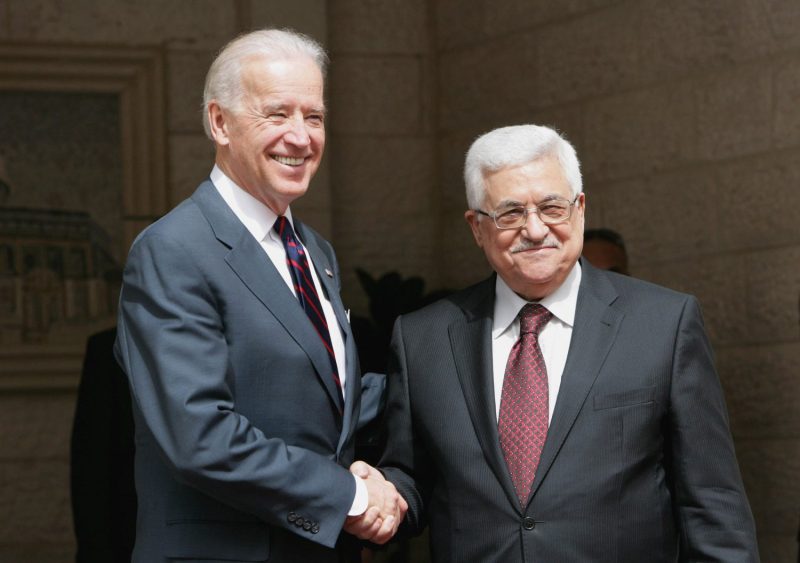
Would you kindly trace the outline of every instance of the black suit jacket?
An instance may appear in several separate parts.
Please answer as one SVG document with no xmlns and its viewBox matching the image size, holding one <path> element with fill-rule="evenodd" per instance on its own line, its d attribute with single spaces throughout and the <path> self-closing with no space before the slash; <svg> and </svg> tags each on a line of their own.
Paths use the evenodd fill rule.
<svg viewBox="0 0 800 563">
<path fill-rule="evenodd" d="M 129 563 L 134 543 L 137 506 L 133 475 L 134 433 L 130 394 L 126 377 L 114 358 L 113 349 L 117 329 L 113 328 L 91 336 L 88 341 L 78 393 L 71 442 L 71 497 L 74 529 L 77 542 L 76 563 Z"/>
<path fill-rule="evenodd" d="M 134 562 L 155 563 L 171 560 L 206 561 L 334 562 L 340 557 L 335 547 L 355 492 L 355 482 L 347 468 L 352 461 L 360 394 L 355 346 L 339 293 L 338 268 L 332 248 L 323 238 L 297 220 L 294 228 L 308 250 L 338 320 L 346 346 L 346 403 L 340 414 L 327 351 L 303 309 L 260 246 L 208 180 L 191 197 L 146 230 L 134 241 L 124 272 L 116 350 L 131 383 L 136 427 L 136 480 L 139 508 Z"/>
<path fill-rule="evenodd" d="M 386 412 L 388 442 L 380 465 L 410 504 L 403 531 L 417 532 L 428 522 L 434 562 L 561 563 L 611 562 L 626 563 L 692 561 L 738 563 L 758 562 L 754 525 L 737 466 L 723 398 L 696 299 L 635 279 L 599 271 L 584 261 L 571 343 L 549 431 L 527 506 L 521 510 L 498 441 L 492 369 L 491 333 L 495 291 L 494 277 L 422 310 L 399 318 L 395 327 Z"/>
</svg>

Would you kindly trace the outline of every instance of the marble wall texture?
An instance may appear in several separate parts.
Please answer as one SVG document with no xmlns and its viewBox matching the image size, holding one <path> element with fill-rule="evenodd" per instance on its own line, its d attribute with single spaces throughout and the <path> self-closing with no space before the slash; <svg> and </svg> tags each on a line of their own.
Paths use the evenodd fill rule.
<svg viewBox="0 0 800 563">
<path fill-rule="evenodd" d="M 199 112 L 202 81 L 214 53 L 239 31 L 265 25 L 291 26 L 325 41 L 332 58 L 327 95 L 330 112 L 327 155 L 311 193 L 296 205 L 296 212 L 333 239 L 342 265 L 345 298 L 356 313 L 366 313 L 366 300 L 353 272 L 359 266 L 376 276 L 391 270 L 424 277 L 430 289 L 463 286 L 487 275 L 488 269 L 463 220 L 465 202 L 461 169 L 465 151 L 476 135 L 502 125 L 531 122 L 554 125 L 575 144 L 584 169 L 588 225 L 612 227 L 626 236 L 634 275 L 699 296 L 726 392 L 738 455 L 758 527 L 763 562 L 787 563 L 796 561 L 800 500 L 800 324 L 800 55 L 800 5 L 794 0 L 469 0 L 295 0 L 291 2 L 244 0 L 103 0 L 65 3 L 58 0 L 3 0 L 0 4 L 0 43 L 126 45 L 158 45 L 165 49 L 169 196 L 171 204 L 187 196 L 210 169 L 214 151 L 203 135 Z M 74 398 L 72 391 L 0 392 L 0 506 L 0 561 L 70 561 L 73 547 L 69 512 L 67 442 Z"/>
</svg>

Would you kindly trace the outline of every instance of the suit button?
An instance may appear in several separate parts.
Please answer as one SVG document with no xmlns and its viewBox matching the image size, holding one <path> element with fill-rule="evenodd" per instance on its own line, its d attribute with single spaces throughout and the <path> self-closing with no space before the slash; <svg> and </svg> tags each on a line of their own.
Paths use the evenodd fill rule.
<svg viewBox="0 0 800 563">
<path fill-rule="evenodd" d="M 312 525 L 310 521 L 306 521 L 303 526 L 303 529 L 306 531 L 310 531 L 312 527 Z"/>
<path fill-rule="evenodd" d="M 297 517 L 294 523 L 296 526 L 301 527 L 304 525 L 305 521 L 303 517 Z"/>
<path fill-rule="evenodd" d="M 319 525 L 318 524 L 314 524 L 311 528 L 311 530 L 310 530 L 312 534 L 316 534 L 319 533 L 320 529 Z"/>
<path fill-rule="evenodd" d="M 529 517 L 525 517 L 522 522 L 523 528 L 526 530 L 531 530 L 535 528 L 535 523 L 534 519 Z"/>
<path fill-rule="evenodd" d="M 297 518 L 297 516 L 294 512 L 290 512 L 287 516 L 287 520 L 291 523 L 294 523 Z"/>
</svg>

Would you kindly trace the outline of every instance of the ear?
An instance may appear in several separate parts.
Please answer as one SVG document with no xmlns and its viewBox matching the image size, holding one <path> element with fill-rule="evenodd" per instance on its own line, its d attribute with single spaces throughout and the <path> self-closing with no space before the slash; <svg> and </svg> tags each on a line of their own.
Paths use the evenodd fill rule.
<svg viewBox="0 0 800 563">
<path fill-rule="evenodd" d="M 576 211 L 580 218 L 581 230 L 583 230 L 585 221 L 586 202 L 586 198 L 585 193 L 582 192 L 578 197 L 578 201 L 575 206 L 576 207 Z"/>
<path fill-rule="evenodd" d="M 469 225 L 471 229 L 477 245 L 481 248 L 483 247 L 483 234 L 480 223 L 480 219 L 477 212 L 473 210 L 467 210 L 464 215 L 465 219 Z"/>
<path fill-rule="evenodd" d="M 216 101 L 211 101 L 208 106 L 207 115 L 210 127 L 211 134 L 217 145 L 226 146 L 230 141 L 228 128 L 229 124 L 227 120 L 229 116 Z"/>
</svg>

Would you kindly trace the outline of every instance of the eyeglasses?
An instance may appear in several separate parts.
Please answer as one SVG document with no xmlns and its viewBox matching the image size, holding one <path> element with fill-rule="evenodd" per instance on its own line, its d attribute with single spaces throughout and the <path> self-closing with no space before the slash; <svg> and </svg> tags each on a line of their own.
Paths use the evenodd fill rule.
<svg viewBox="0 0 800 563">
<path fill-rule="evenodd" d="M 567 221 L 571 216 L 572 210 L 578 199 L 579 195 L 572 201 L 562 198 L 549 199 L 533 207 L 529 208 L 520 205 L 503 208 L 490 213 L 477 209 L 473 210 L 478 213 L 492 218 L 497 228 L 501 230 L 517 229 L 525 225 L 530 213 L 535 213 L 541 222 L 550 225 Z"/>
</svg>

